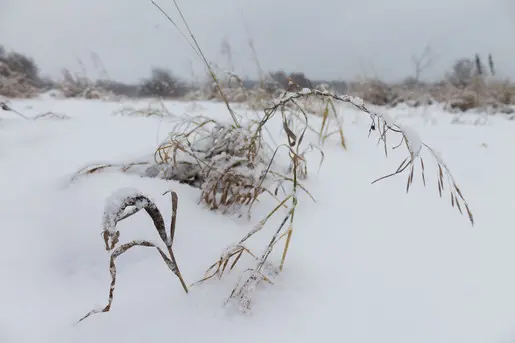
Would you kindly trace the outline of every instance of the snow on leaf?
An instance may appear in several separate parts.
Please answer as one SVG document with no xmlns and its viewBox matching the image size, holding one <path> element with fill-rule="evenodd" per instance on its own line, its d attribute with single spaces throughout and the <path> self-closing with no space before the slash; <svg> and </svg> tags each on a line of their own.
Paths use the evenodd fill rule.
<svg viewBox="0 0 515 343">
<path fill-rule="evenodd" d="M 135 213 L 149 205 L 149 201 L 137 189 L 129 188 L 122 188 L 107 198 L 103 218 L 103 230 L 107 232 L 111 235 L 115 234 L 115 229 L 117 222 Z M 136 201 L 129 204 L 130 199 L 139 199 Z"/>
<path fill-rule="evenodd" d="M 397 125 L 401 130 L 406 142 L 409 151 L 411 156 L 412 160 L 417 157 L 419 156 L 420 152 L 422 149 L 422 142 L 420 137 L 417 132 L 410 127 L 409 126 L 397 124 Z"/>
</svg>

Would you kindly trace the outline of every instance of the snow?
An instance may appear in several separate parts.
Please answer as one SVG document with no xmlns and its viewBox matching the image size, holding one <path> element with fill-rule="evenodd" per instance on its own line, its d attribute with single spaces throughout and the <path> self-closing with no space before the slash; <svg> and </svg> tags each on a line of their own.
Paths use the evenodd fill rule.
<svg viewBox="0 0 515 343">
<path fill-rule="evenodd" d="M 387 159 L 375 136 L 368 138 L 369 116 L 348 108 L 342 111 L 348 151 L 343 150 L 334 136 L 324 146 L 325 161 L 317 175 L 319 152 L 307 153 L 309 178 L 301 181 L 318 202 L 300 192 L 291 242 L 283 271 L 272 280 L 274 284 L 259 283 L 252 294 L 253 310 L 245 315 L 223 304 L 245 271 L 256 264 L 246 253 L 229 275 L 191 287 L 188 295 L 154 249 L 132 249 L 117 260 L 117 287 L 111 312 L 93 315 L 77 325 L 84 313 L 106 304 L 110 281 L 109 258 L 100 235 L 106 201 L 112 195 L 140 193 L 153 199 L 162 213 L 168 228 L 172 207 L 167 190 L 173 189 L 179 196 L 174 251 L 181 272 L 188 285 L 197 282 L 226 249 L 244 238 L 277 204 L 266 197 L 253 207 L 252 220 L 213 212 L 198 204 L 199 190 L 183 184 L 109 170 L 70 181 L 71 176 L 86 164 L 101 162 L 122 163 L 150 156 L 176 123 L 163 117 L 114 116 L 126 104 L 88 100 L 58 100 L 47 98 L 11 102 L 11 107 L 28 116 L 51 111 L 68 115 L 70 119 L 25 120 L 8 112 L 0 112 L 0 225 L 3 242 L 0 254 L 0 343 L 207 342 L 328 342 L 377 343 L 449 342 L 486 343 L 515 340 L 515 232 L 512 219 L 515 160 L 513 151 L 515 123 L 499 116 L 474 125 L 479 115 L 461 116 L 461 125 L 451 123 L 455 117 L 436 106 L 421 109 L 382 109 L 399 124 L 410 127 L 446 162 L 468 201 L 477 221 L 474 227 L 450 205 L 450 199 L 438 197 L 435 165 L 425 158 L 428 188 L 424 188 L 417 173 L 409 194 L 405 195 L 406 173 L 372 185 L 371 181 L 394 170 L 407 153 L 400 148 L 390 152 Z M 160 241 L 147 214 L 139 213 L 119 223 L 122 244 L 134 240 Z M 208 102 L 165 102 L 170 113 L 208 116 L 228 120 L 225 105 Z M 284 215 L 273 216 L 259 232 L 244 244 L 260 257 Z M 278 266 L 282 250 L 274 249 L 269 261 Z M 274 124 L 270 131 L 280 134 L 281 120 Z M 407 137 L 416 147 L 419 143 L 410 132 Z M 320 119 L 311 117 L 313 127 L 320 127 Z M 144 109 L 145 101 L 130 104 Z"/>
<path fill-rule="evenodd" d="M 149 205 L 148 201 L 144 199 L 138 201 L 132 206 L 125 206 L 125 202 L 127 199 L 141 197 L 143 194 L 136 189 L 127 187 L 128 188 L 122 188 L 116 191 L 108 197 L 106 203 L 104 211 L 104 230 L 108 232 L 110 235 L 114 235 L 116 230 L 116 225 L 122 218 L 133 214 L 145 207 Z"/>
<path fill-rule="evenodd" d="M 419 135 L 410 127 L 406 125 L 398 124 L 397 124 L 402 131 L 410 152 L 411 158 L 413 159 L 419 156 L 420 153 L 422 149 L 423 144 Z"/>
</svg>

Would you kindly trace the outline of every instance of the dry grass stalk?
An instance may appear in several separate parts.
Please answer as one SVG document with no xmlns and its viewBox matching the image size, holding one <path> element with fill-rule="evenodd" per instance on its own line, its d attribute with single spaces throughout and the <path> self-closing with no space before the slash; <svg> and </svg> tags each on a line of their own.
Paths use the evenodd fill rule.
<svg viewBox="0 0 515 343">
<path fill-rule="evenodd" d="M 257 259 L 258 262 L 255 268 L 246 270 L 250 272 L 250 276 L 242 282 L 240 281 L 233 289 L 227 301 L 236 300 L 242 305 L 242 310 L 246 311 L 250 310 L 252 303 L 251 293 L 260 281 L 273 282 L 265 274 L 265 268 L 267 265 L 267 261 L 274 247 L 282 238 L 286 236 L 288 241 L 291 237 L 291 230 L 292 232 L 291 224 L 293 221 L 293 217 L 295 208 L 291 208 L 281 222 L 278 228 L 275 232 L 260 258 Z M 289 241 L 287 242 L 281 261 L 281 269 L 284 262 L 285 254 L 287 250 Z M 286 232 L 281 235 L 284 227 L 289 220 L 290 222 L 290 226 Z"/>
<path fill-rule="evenodd" d="M 255 259 L 259 261 L 253 252 L 244 246 L 244 243 L 253 236 L 264 228 L 268 221 L 279 209 L 284 208 L 288 209 L 287 202 L 292 198 L 292 194 L 284 199 L 263 219 L 249 232 L 241 239 L 237 243 L 232 245 L 223 252 L 219 259 L 208 268 L 203 278 L 192 285 L 201 283 L 214 277 L 221 279 L 231 258 L 235 257 L 229 269 L 230 272 L 239 261 L 243 253 L 246 253 L 250 255 Z"/>
<path fill-rule="evenodd" d="M 82 176 L 95 174 L 99 172 L 110 170 L 118 170 L 123 172 L 127 172 L 131 169 L 136 166 L 146 166 L 150 164 L 149 162 L 145 161 L 138 162 L 134 162 L 122 164 L 102 163 L 97 163 L 88 165 L 80 169 L 71 177 L 70 182 L 74 182 L 78 180 Z"/>
<path fill-rule="evenodd" d="M 305 126 L 300 133 L 296 133 L 292 125 L 292 121 L 285 115 L 288 104 L 295 103 L 297 99 L 307 97 L 315 97 L 324 101 L 327 109 L 324 115 L 327 121 L 329 106 L 333 106 L 333 113 L 337 113 L 334 105 L 335 101 L 348 103 L 370 116 L 371 120 L 370 132 L 376 131 L 387 155 L 388 151 L 387 137 L 390 132 L 401 137 L 401 143 L 394 147 L 404 144 L 409 154 L 395 172 L 373 181 L 373 183 L 408 171 L 407 193 L 414 179 L 415 167 L 415 162 L 420 161 L 422 181 L 426 186 L 425 167 L 424 162 L 420 155 L 422 149 L 427 149 L 438 165 L 438 188 L 441 193 L 444 189 L 444 184 L 450 185 L 451 204 L 461 212 L 466 211 L 469 221 L 474 224 L 473 216 L 463 195 L 446 165 L 431 148 L 421 141 L 418 136 L 407 127 L 399 124 L 385 114 L 379 114 L 368 109 L 360 98 L 349 96 L 341 96 L 324 91 L 309 89 L 304 89 L 298 92 L 285 94 L 266 110 L 263 120 L 259 123 L 259 127 L 263 127 L 276 113 L 281 113 L 283 120 L 283 128 L 288 140 L 287 146 L 292 164 L 291 173 L 292 193 L 281 202 L 273 211 L 239 242 L 235 244 L 220 257 L 208 270 L 205 277 L 199 283 L 216 276 L 220 278 L 232 258 L 234 259 L 230 266 L 229 270 L 233 269 L 244 252 L 251 254 L 257 262 L 257 266 L 251 270 L 250 276 L 237 284 L 233 290 L 228 300 L 234 299 L 242 303 L 244 311 L 250 309 L 251 301 L 250 292 L 262 280 L 270 282 L 263 269 L 271 252 L 278 242 L 285 238 L 285 244 L 282 252 L 279 270 L 282 270 L 291 242 L 296 207 L 298 203 L 297 193 L 301 186 L 298 179 L 303 175 L 303 155 L 299 150 L 308 126 L 306 112 L 299 111 L 304 118 Z M 283 206 L 288 206 L 288 212 L 273 236 L 259 259 L 243 245 L 245 241 L 262 229 L 270 217 L 274 215 Z M 324 132 L 325 122 L 320 132 Z M 345 140 L 341 143 L 345 148 Z M 260 132 L 258 128 L 256 135 Z"/>
<path fill-rule="evenodd" d="M 222 254 L 221 258 L 210 267 L 206 273 L 205 277 L 198 282 L 202 282 L 211 278 L 216 275 L 221 276 L 225 270 L 227 265 L 232 257 L 236 256 L 229 270 L 232 270 L 244 252 L 249 252 L 255 259 L 255 255 L 246 249 L 243 244 L 247 240 L 257 232 L 261 231 L 269 219 L 281 208 L 291 201 L 291 205 L 288 208 L 288 214 L 283 221 L 273 236 L 271 241 L 260 258 L 256 258 L 257 262 L 256 268 L 252 269 L 250 277 L 244 282 L 233 290 L 229 299 L 239 298 L 241 300 L 245 297 L 246 307 L 250 306 L 250 298 L 246 298 L 245 294 L 247 290 L 261 280 L 265 280 L 271 282 L 264 273 L 263 269 L 272 250 L 276 243 L 284 237 L 286 237 L 286 244 L 282 256 L 280 268 L 282 270 L 290 242 L 293 229 L 293 224 L 296 207 L 298 203 L 297 196 L 298 191 L 301 187 L 298 181 L 300 177 L 305 177 L 307 171 L 303 154 L 300 150 L 308 127 L 308 117 L 305 111 L 300 111 L 303 118 L 304 127 L 301 128 L 299 133 L 294 127 L 294 122 L 292 117 L 287 114 L 284 107 L 277 106 L 265 110 L 265 115 L 259 124 L 254 134 L 253 140 L 260 137 L 262 128 L 264 128 L 267 122 L 277 113 L 281 114 L 283 125 L 283 130 L 287 137 L 287 143 L 278 147 L 276 151 L 282 147 L 288 149 L 289 156 L 291 161 L 291 169 L 292 177 L 285 176 L 281 179 L 292 183 L 292 192 L 270 212 L 257 226 L 230 249 Z M 289 221 L 288 229 L 286 232 L 282 232 L 284 225 Z M 280 174 L 272 172 L 272 174 L 277 176 Z M 212 270 L 216 271 L 210 274 Z"/>
<path fill-rule="evenodd" d="M 188 31 L 191 41 L 187 39 L 185 34 L 180 30 L 178 26 L 172 18 L 153 0 L 151 2 L 166 18 L 186 39 L 194 51 L 204 64 L 206 67 L 215 84 L 218 91 L 221 96 L 232 119 L 235 126 L 240 127 L 239 121 L 235 113 L 231 107 L 227 98 L 224 93 L 219 81 L 213 69 L 207 60 L 200 46 L 187 21 L 184 16 L 182 11 L 176 0 L 173 0 L 174 5 L 181 18 L 183 23 Z"/>
<path fill-rule="evenodd" d="M 385 176 L 373 181 L 373 183 L 404 172 L 410 168 L 406 189 L 408 192 L 413 180 L 415 164 L 416 160 L 420 158 L 421 164 L 423 167 L 423 161 L 420 157 L 420 153 L 423 147 L 428 151 L 437 163 L 439 170 L 445 170 L 445 173 L 439 173 L 439 188 L 443 188 L 444 179 L 452 185 L 451 192 L 451 196 L 456 197 L 455 190 L 459 189 L 449 169 L 440 157 L 436 154 L 434 150 L 420 140 L 417 134 L 411 131 L 411 129 L 397 123 L 387 115 L 371 111 L 366 107 L 361 99 L 350 96 L 341 96 L 316 90 L 305 89 L 300 92 L 291 94 L 290 96 L 280 100 L 275 106 L 279 106 L 285 102 L 304 96 L 313 96 L 332 99 L 332 100 L 349 103 L 370 116 L 372 122 L 370 131 L 377 130 L 379 135 L 379 140 L 384 143 L 385 154 L 387 154 L 387 133 L 392 132 L 402 136 L 401 144 L 404 143 L 410 155 L 405 159 L 394 173 Z M 459 195 L 459 199 L 463 201 L 466 208 L 469 220 L 472 224 L 474 223 L 472 214 L 469 209 L 468 205 L 463 197 Z M 422 168 L 423 179 L 425 180 L 424 172 L 424 168 Z"/>
<path fill-rule="evenodd" d="M 24 119 L 28 120 L 49 119 L 54 119 L 65 120 L 70 119 L 70 117 L 66 115 L 52 112 L 46 112 L 32 117 L 28 117 L 19 112 L 15 110 L 6 102 L 0 102 L 0 107 L 2 110 L 14 113 Z"/>
<path fill-rule="evenodd" d="M 35 116 L 31 118 L 35 120 L 38 119 L 50 119 L 67 120 L 72 118 L 68 116 L 67 115 L 58 113 L 50 112 L 46 112 Z"/>
<path fill-rule="evenodd" d="M 156 249 L 170 270 L 178 277 L 185 292 L 188 293 L 188 288 L 181 274 L 173 252 L 172 247 L 175 231 L 178 201 L 178 197 L 176 193 L 172 191 L 170 192 L 172 200 L 172 216 L 169 233 L 167 233 L 162 215 L 156 205 L 147 197 L 135 190 L 124 190 L 123 193 L 114 194 L 112 199 L 108 203 L 104 211 L 103 226 L 103 230 L 102 234 L 107 252 L 111 252 L 109 269 L 111 276 L 111 282 L 107 305 L 101 309 L 95 309 L 89 312 L 79 320 L 79 322 L 94 314 L 108 312 L 112 305 L 116 283 L 116 259 L 122 254 L 135 247 L 151 247 Z M 139 212 L 141 210 L 145 210 L 152 220 L 157 231 L 166 248 L 165 250 L 150 241 L 142 240 L 135 240 L 124 244 L 118 245 L 120 236 L 120 232 L 116 229 L 116 225 L 121 221 Z"/>
<path fill-rule="evenodd" d="M 163 118 L 166 117 L 173 119 L 178 119 L 166 106 L 164 102 L 160 99 L 153 99 L 144 107 L 138 108 L 131 106 L 124 106 L 119 110 L 114 112 L 113 115 L 130 116 L 150 117 L 154 116 Z"/>
</svg>

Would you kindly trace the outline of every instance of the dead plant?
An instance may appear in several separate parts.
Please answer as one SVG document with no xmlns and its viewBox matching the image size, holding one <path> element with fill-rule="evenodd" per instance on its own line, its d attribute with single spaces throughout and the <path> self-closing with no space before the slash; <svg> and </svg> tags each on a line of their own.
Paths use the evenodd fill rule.
<svg viewBox="0 0 515 343">
<path fill-rule="evenodd" d="M 29 120 L 48 119 L 52 119 L 65 120 L 70 119 L 70 117 L 66 115 L 52 112 L 48 112 L 42 113 L 32 117 L 28 117 L 12 108 L 7 102 L 0 102 L 0 109 L 10 112 L 14 113 L 24 119 Z"/>
<path fill-rule="evenodd" d="M 193 117 L 182 122 L 157 149 L 154 158 L 162 176 L 195 186 L 201 189 L 200 201 L 207 205 L 210 209 L 226 212 L 249 204 L 257 199 L 266 190 L 261 181 L 265 176 L 268 163 L 266 155 L 263 150 L 265 144 L 260 140 L 253 140 L 253 132 L 248 128 L 222 124 L 211 119 L 199 117 Z"/>
<path fill-rule="evenodd" d="M 285 238 L 285 244 L 282 253 L 279 270 L 283 269 L 284 264 L 291 241 L 294 224 L 295 212 L 298 202 L 298 191 L 301 187 L 299 180 L 305 174 L 303 155 L 300 150 L 308 125 L 308 118 L 305 112 L 301 110 L 299 117 L 303 117 L 304 128 L 294 129 L 291 118 L 286 115 L 289 103 L 296 105 L 296 100 L 301 98 L 314 97 L 324 101 L 329 106 L 335 107 L 333 102 L 338 102 L 350 104 L 364 113 L 369 115 L 371 122 L 369 134 L 373 131 L 378 133 L 378 142 L 382 142 L 385 154 L 388 155 L 388 150 L 397 148 L 404 143 L 409 154 L 395 171 L 372 182 L 380 181 L 401 173 L 408 172 L 406 191 L 408 192 L 413 182 L 416 162 L 420 162 L 420 171 L 424 185 L 426 185 L 425 168 L 424 161 L 420 155 L 423 149 L 427 150 L 436 162 L 438 170 L 437 186 L 441 197 L 443 192 L 447 188 L 451 198 L 451 205 L 457 208 L 461 213 L 466 212 L 470 223 L 474 225 L 474 219 L 470 208 L 447 166 L 431 147 L 422 142 L 416 133 L 409 128 L 396 122 L 387 115 L 374 112 L 368 109 L 360 98 L 337 95 L 329 92 L 312 89 L 303 89 L 300 91 L 287 93 L 279 99 L 269 108 L 265 110 L 265 115 L 255 132 L 258 136 L 260 131 L 275 114 L 281 113 L 283 121 L 283 128 L 288 141 L 287 147 L 292 165 L 291 170 L 291 193 L 250 232 L 228 250 L 223 253 L 219 260 L 210 267 L 203 278 L 198 282 L 203 282 L 215 276 L 221 277 L 232 257 L 234 259 L 229 270 L 233 269 L 244 252 L 251 254 L 257 262 L 256 267 L 249 270 L 250 274 L 247 278 L 238 283 L 227 300 L 237 300 L 242 304 L 245 311 L 250 309 L 251 299 L 250 293 L 260 281 L 271 282 L 264 269 L 268 264 L 268 259 L 274 247 L 281 239 Z M 257 232 L 262 230 L 268 220 L 283 206 L 289 209 L 259 259 L 244 246 L 244 242 Z M 401 142 L 392 147 L 388 145 L 390 133 L 401 137 Z M 342 144 L 345 148 L 345 142 L 342 135 Z M 324 132 L 324 123 L 320 132 Z M 327 109 L 324 118 L 328 117 Z M 322 133 L 318 137 L 325 137 Z M 333 109 L 336 117 L 337 112 Z"/>
<path fill-rule="evenodd" d="M 103 230 L 102 235 L 104 240 L 106 251 L 111 252 L 109 268 L 111 276 L 111 283 L 109 291 L 108 302 L 106 306 L 100 309 L 95 309 L 89 312 L 78 321 L 80 322 L 94 314 L 107 312 L 110 310 L 113 300 L 116 282 L 117 271 L 115 262 L 118 257 L 132 248 L 137 246 L 142 247 L 151 247 L 157 249 L 161 257 L 171 271 L 178 277 L 185 292 L 188 293 L 188 288 L 181 274 L 174 255 L 172 248 L 175 230 L 178 202 L 178 195 L 173 191 L 170 192 L 172 201 L 172 215 L 169 232 L 167 233 L 162 215 L 156 205 L 147 197 L 136 190 L 130 189 L 124 189 L 114 194 L 108 201 L 104 211 L 103 226 Z M 118 245 L 120 236 L 120 232 L 116 229 L 116 225 L 121 221 L 137 213 L 143 208 L 150 217 L 157 231 L 167 250 L 164 250 L 156 244 L 146 240 L 134 240 L 124 244 Z"/>
<path fill-rule="evenodd" d="M 96 163 L 90 164 L 80 169 L 71 176 L 70 182 L 74 182 L 78 180 L 82 176 L 94 174 L 102 171 L 111 170 L 115 169 L 123 172 L 127 172 L 131 169 L 136 166 L 148 166 L 150 163 L 146 161 L 140 161 L 142 162 L 118 163 L 120 164 L 106 163 Z"/>
</svg>

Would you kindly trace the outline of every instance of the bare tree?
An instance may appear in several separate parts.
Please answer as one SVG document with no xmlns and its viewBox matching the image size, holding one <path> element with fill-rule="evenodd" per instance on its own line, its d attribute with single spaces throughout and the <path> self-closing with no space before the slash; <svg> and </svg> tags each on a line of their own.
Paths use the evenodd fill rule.
<svg viewBox="0 0 515 343">
<path fill-rule="evenodd" d="M 491 52 L 488 57 L 490 71 L 491 73 L 491 75 L 495 76 L 496 72 L 495 71 L 495 67 L 493 59 Z"/>
<path fill-rule="evenodd" d="M 255 48 L 254 42 L 252 38 L 251 39 L 250 34 L 248 34 L 249 38 L 248 39 L 248 44 L 250 49 L 252 53 L 252 56 L 257 68 L 261 85 L 263 87 L 265 82 L 264 77 L 264 73 L 262 68 L 257 54 L 257 50 Z"/>
<path fill-rule="evenodd" d="M 417 83 L 420 79 L 421 75 L 424 71 L 432 66 L 436 58 L 429 44 L 424 49 L 421 54 L 417 55 L 412 55 L 411 60 L 414 66 L 414 79 Z"/>
<path fill-rule="evenodd" d="M 482 62 L 480 57 L 479 54 L 476 54 L 475 57 L 476 71 L 476 75 L 481 76 L 484 74 L 484 70 Z"/>
<path fill-rule="evenodd" d="M 228 66 L 229 70 L 234 71 L 233 53 L 230 44 L 227 39 L 224 39 L 221 43 L 220 50 L 221 54 L 227 58 Z"/>
<path fill-rule="evenodd" d="M 109 75 L 105 66 L 102 60 L 98 54 L 94 52 L 90 52 L 90 57 L 93 63 L 94 67 L 100 74 L 100 78 L 105 79 L 105 80 L 110 79 Z"/>
</svg>

